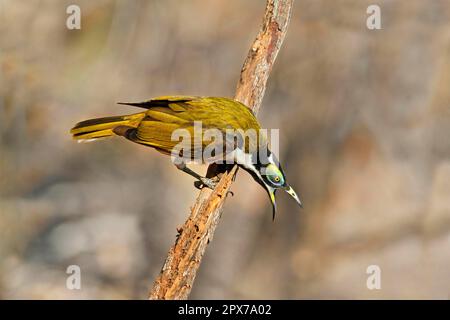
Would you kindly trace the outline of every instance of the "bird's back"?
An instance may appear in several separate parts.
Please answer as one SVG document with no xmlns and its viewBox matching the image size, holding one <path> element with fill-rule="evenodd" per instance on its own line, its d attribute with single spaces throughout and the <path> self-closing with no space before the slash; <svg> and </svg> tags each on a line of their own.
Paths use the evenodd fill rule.
<svg viewBox="0 0 450 320">
<path fill-rule="evenodd" d="M 257 120 L 249 108 L 237 101 L 228 98 L 218 97 L 174 96 L 164 96 L 138 103 L 120 103 L 123 104 L 148 109 L 143 112 L 131 115 L 96 119 L 84 121 L 76 125 L 72 130 L 75 138 L 94 138 L 111 134 L 122 135 L 134 142 L 152 147 L 165 154 L 171 154 L 175 146 L 180 146 L 180 141 L 173 137 L 179 132 L 188 132 L 193 140 L 184 142 L 184 149 L 190 148 L 191 155 L 201 153 L 209 144 L 217 142 L 213 137 L 204 137 L 207 131 L 215 130 L 224 136 L 227 132 L 239 130 L 245 134 L 250 131 L 257 133 L 257 140 L 246 139 L 244 148 L 248 151 L 257 150 L 260 126 Z M 193 141 L 199 125 L 201 129 L 201 140 Z M 266 144 L 266 137 L 262 136 L 262 144 Z M 95 131 L 102 128 L 101 135 Z M 223 141 L 224 145 L 231 141 Z M 109 121 L 114 119 L 114 123 Z"/>
<path fill-rule="evenodd" d="M 146 113 L 148 119 L 153 119 L 168 123 L 175 123 L 186 126 L 193 125 L 193 121 L 201 121 L 204 128 L 215 128 L 223 130 L 228 129 L 240 129 L 245 130 L 252 129 L 259 130 L 260 126 L 257 120 L 251 111 L 244 104 L 228 98 L 216 97 L 175 96 L 177 97 L 161 97 L 140 103 L 132 103 L 128 105 L 143 107 L 149 109 Z"/>
</svg>

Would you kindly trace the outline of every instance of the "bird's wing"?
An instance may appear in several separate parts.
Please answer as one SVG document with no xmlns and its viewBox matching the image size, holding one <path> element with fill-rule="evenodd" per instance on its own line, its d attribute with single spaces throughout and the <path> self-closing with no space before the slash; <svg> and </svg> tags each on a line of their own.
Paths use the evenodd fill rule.
<svg viewBox="0 0 450 320">
<path fill-rule="evenodd" d="M 183 111 L 178 108 L 178 104 L 182 104 L 189 101 L 201 99 L 201 97 L 195 96 L 163 96 L 140 102 L 120 102 L 117 104 L 127 105 L 149 109 L 156 107 L 164 107 L 173 109 L 175 111 L 180 110 L 178 111 Z"/>
<path fill-rule="evenodd" d="M 146 115 L 137 128 L 132 140 L 139 143 L 151 146 L 166 154 L 177 153 L 179 149 L 184 149 L 183 157 L 199 159 L 202 155 L 204 162 L 214 162 L 221 159 L 235 148 L 235 140 L 230 138 L 226 131 L 239 129 L 244 131 L 251 129 L 258 131 L 259 125 L 256 119 L 248 108 L 228 98 L 216 98 L 185 96 L 161 97 L 138 103 L 126 103 L 132 105 L 147 108 Z M 253 142 L 246 143 L 246 149 L 256 149 L 258 145 Z M 194 137 L 202 137 L 195 140 Z M 187 139 L 188 135 L 192 139 Z"/>
<path fill-rule="evenodd" d="M 165 154 L 173 155 L 188 160 L 194 160 L 200 162 L 214 162 L 218 159 L 223 157 L 224 150 L 232 151 L 232 149 L 223 147 L 222 139 L 217 135 L 223 135 L 222 130 L 214 130 L 211 132 L 209 126 L 205 126 L 196 120 L 201 121 L 198 116 L 189 112 L 174 111 L 172 108 L 162 107 L 153 107 L 147 111 L 145 117 L 136 129 L 134 134 L 129 138 L 135 142 L 152 147 Z M 180 111 L 184 106 L 179 106 Z"/>
</svg>

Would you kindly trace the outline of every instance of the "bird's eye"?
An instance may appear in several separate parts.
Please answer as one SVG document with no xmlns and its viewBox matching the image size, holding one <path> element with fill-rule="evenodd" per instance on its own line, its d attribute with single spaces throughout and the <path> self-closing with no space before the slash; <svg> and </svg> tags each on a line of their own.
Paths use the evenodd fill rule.
<svg viewBox="0 0 450 320">
<path fill-rule="evenodd" d="M 277 186 L 282 186 L 284 183 L 284 178 L 281 172 L 278 168 L 277 166 L 270 164 L 272 165 L 267 166 L 265 174 L 269 182 Z"/>
<path fill-rule="evenodd" d="M 276 175 L 268 175 L 268 180 L 274 184 L 279 185 L 281 185 L 281 180 L 282 180 L 280 176 Z"/>
</svg>

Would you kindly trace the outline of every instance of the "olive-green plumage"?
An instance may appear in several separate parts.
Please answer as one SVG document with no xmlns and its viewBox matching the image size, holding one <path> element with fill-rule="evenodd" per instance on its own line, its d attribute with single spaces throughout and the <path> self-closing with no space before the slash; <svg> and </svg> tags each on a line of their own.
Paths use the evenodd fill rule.
<svg viewBox="0 0 450 320">
<path fill-rule="evenodd" d="M 88 140 L 115 135 L 125 136 L 134 142 L 152 147 L 165 154 L 171 154 L 172 150 L 179 142 L 172 139 L 172 133 L 178 129 L 186 129 L 194 136 L 194 122 L 201 122 L 203 132 L 209 129 L 218 129 L 224 132 L 228 129 L 238 129 L 246 131 L 250 129 L 259 130 L 260 126 L 254 115 L 246 106 L 239 102 L 228 98 L 183 96 L 165 96 L 138 103 L 121 103 L 128 105 L 149 109 L 143 112 L 127 115 L 101 118 L 88 120 L 79 123 L 70 131 L 76 140 Z M 192 151 L 194 155 L 198 148 L 204 148 L 211 143 L 213 139 L 202 139 L 202 145 L 191 145 Z M 246 146 L 247 151 L 254 151 L 257 147 L 257 142 L 249 139 Z"/>
<path fill-rule="evenodd" d="M 287 184 L 284 174 L 274 154 L 268 149 L 267 138 L 260 130 L 260 125 L 252 112 L 244 104 L 228 98 L 212 97 L 178 96 L 164 96 L 138 103 L 120 103 L 147 109 L 146 111 L 127 115 L 100 118 L 83 121 L 75 125 L 71 130 L 73 138 L 80 141 L 88 141 L 116 135 L 124 137 L 136 143 L 151 147 L 166 155 L 176 155 L 182 162 L 174 162 L 177 168 L 195 177 L 200 182 L 196 186 L 214 188 L 215 182 L 210 179 L 201 176 L 187 167 L 185 163 L 187 158 L 209 162 L 219 162 L 231 158 L 233 162 L 244 168 L 268 193 L 272 203 L 274 216 L 276 207 L 275 198 L 275 190 L 282 189 L 289 193 L 301 206 L 301 202 L 294 190 Z M 189 133 L 190 139 L 173 140 L 173 134 L 182 131 Z M 210 129 L 219 134 L 222 140 L 210 135 Z M 215 152 L 210 154 L 205 152 L 212 145 Z M 177 151 L 180 146 L 183 151 L 188 150 L 188 156 Z M 266 149 L 267 153 L 261 153 L 261 149 Z M 230 138 L 229 134 L 230 130 L 234 133 Z M 200 140 L 195 139 L 200 133 Z M 198 132 L 199 125 L 202 131 Z M 215 145 L 221 146 L 216 149 Z M 196 157 L 200 154 L 201 158 Z"/>
</svg>

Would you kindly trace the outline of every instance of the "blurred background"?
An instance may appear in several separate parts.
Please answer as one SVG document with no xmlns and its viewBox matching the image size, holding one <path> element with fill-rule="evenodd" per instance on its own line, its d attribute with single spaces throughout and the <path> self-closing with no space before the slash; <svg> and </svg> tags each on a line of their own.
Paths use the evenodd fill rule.
<svg viewBox="0 0 450 320">
<path fill-rule="evenodd" d="M 450 284 L 450 0 L 378 0 L 382 15 L 382 31 L 366 29 L 366 10 L 373 0 L 296 0 L 288 35 L 273 69 L 259 117 L 265 128 L 280 128 L 280 156 L 288 179 L 301 196 L 306 207 L 301 211 L 287 194 L 278 193 L 279 216 L 272 223 L 270 203 L 264 190 L 241 170 L 232 188 L 235 194 L 227 200 L 223 217 L 197 276 L 191 299 L 397 298 L 449 299 Z M 245 56 L 259 28 L 265 4 L 262 0 L 122 1 L 1 0 L 0 11 L 0 299 L 144 299 L 176 236 L 176 228 L 184 222 L 197 194 L 192 178 L 175 169 L 169 159 L 150 149 L 117 138 L 86 144 L 75 144 L 68 131 L 78 121 L 93 117 L 130 113 L 136 109 L 115 104 L 119 101 L 139 101 L 161 95 L 183 94 L 232 97 Z M 66 29 L 66 7 L 72 3 L 81 7 L 81 30 Z M 66 289 L 67 266 L 80 265 L 82 290 Z M 381 290 L 369 290 L 366 286 L 368 265 L 381 267 Z"/>
</svg>

